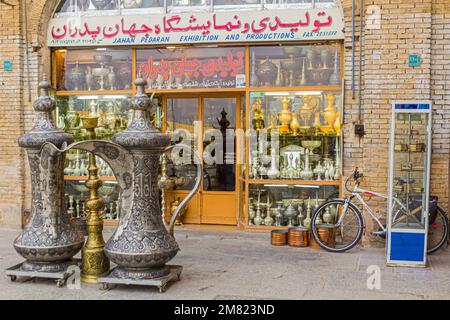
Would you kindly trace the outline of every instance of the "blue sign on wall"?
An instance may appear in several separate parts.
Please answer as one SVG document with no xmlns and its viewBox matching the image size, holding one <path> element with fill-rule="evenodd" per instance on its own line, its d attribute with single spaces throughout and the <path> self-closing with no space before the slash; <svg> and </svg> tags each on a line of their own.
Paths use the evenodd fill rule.
<svg viewBox="0 0 450 320">
<path fill-rule="evenodd" d="M 3 64 L 4 71 L 12 71 L 12 61 L 6 60 L 5 60 Z"/>
<path fill-rule="evenodd" d="M 421 58 L 420 55 L 414 54 L 410 54 L 409 57 L 409 66 L 411 67 L 415 67 L 420 66 L 421 62 Z"/>
</svg>

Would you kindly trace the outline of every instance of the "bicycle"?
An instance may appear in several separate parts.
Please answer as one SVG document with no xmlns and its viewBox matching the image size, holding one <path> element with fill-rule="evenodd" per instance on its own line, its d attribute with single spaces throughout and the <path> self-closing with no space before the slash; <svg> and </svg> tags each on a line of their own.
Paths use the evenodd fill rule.
<svg viewBox="0 0 450 320">
<path fill-rule="evenodd" d="M 317 208 L 313 214 L 311 224 L 311 232 L 316 242 L 324 249 L 330 252 L 344 252 L 351 249 L 358 244 L 361 239 L 366 226 L 365 219 L 357 205 L 362 206 L 376 222 L 379 226 L 379 230 L 372 233 L 377 236 L 384 238 L 386 237 L 387 229 L 380 219 L 365 201 L 362 195 L 382 198 L 387 200 L 388 196 L 384 194 L 367 190 L 360 188 L 360 179 L 364 176 L 356 168 L 350 177 L 348 177 L 345 183 L 345 189 L 350 193 L 346 198 L 334 199 L 327 201 Z M 429 220 L 427 251 L 428 255 L 440 249 L 447 241 L 449 237 L 449 220 L 447 212 L 437 204 L 437 197 L 430 197 Z M 405 205 L 395 194 L 393 200 L 394 224 L 402 222 L 408 219 L 417 223 L 421 224 L 421 220 L 416 217 L 416 214 L 421 212 L 422 207 L 418 206 L 412 210 L 408 210 L 409 204 Z M 333 230 L 334 234 L 334 241 L 331 242 L 320 239 L 317 228 L 323 221 L 327 223 L 328 230 Z M 354 188 L 349 190 L 348 183 L 352 177 L 354 181 Z M 408 182 L 398 178 L 396 183 L 400 186 Z M 353 221 L 356 225 L 351 225 Z"/>
</svg>

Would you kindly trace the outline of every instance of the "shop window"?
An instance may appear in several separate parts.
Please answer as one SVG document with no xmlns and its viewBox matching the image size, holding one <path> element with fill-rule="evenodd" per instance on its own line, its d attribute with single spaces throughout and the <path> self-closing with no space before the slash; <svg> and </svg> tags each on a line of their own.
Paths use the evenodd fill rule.
<svg viewBox="0 0 450 320">
<path fill-rule="evenodd" d="M 245 48 L 235 48 L 225 47 L 223 48 L 197 48 L 187 49 L 183 48 L 171 49 L 137 49 L 137 69 L 147 81 L 149 90 L 174 89 L 179 90 L 201 88 L 209 89 L 216 88 L 245 88 Z"/>
<path fill-rule="evenodd" d="M 56 118 L 58 127 L 73 135 L 76 141 L 81 141 L 86 139 L 86 133 L 82 126 L 81 118 L 90 114 L 95 114 L 99 116 L 98 127 L 96 130 L 97 138 L 103 140 L 110 140 L 113 135 L 124 130 L 127 126 L 127 113 L 130 107 L 130 96 L 126 95 L 78 95 L 74 96 L 57 96 L 56 103 L 57 101 Z"/>
<path fill-rule="evenodd" d="M 300 226 L 309 227 L 314 210 L 327 200 L 338 196 L 340 187 L 334 186 L 304 185 L 300 184 L 290 185 L 277 184 L 267 185 L 259 185 L 253 184 L 249 186 L 248 209 L 248 219 L 249 225 L 264 226 Z M 337 210 L 332 208 L 322 216 L 325 221 L 319 221 L 316 223 L 330 223 L 338 214 Z"/>
<path fill-rule="evenodd" d="M 338 86 L 341 84 L 340 63 L 340 46 L 336 45 L 315 45 L 313 46 L 272 46 L 252 47 L 250 50 L 250 83 L 251 87 L 285 87 L 308 86 Z"/>
<path fill-rule="evenodd" d="M 252 134 L 249 143 L 249 155 L 250 159 L 249 178 L 256 180 L 299 180 L 321 182 L 326 181 L 332 183 L 340 179 L 341 158 L 339 137 L 341 129 L 341 98 L 339 92 L 327 91 L 300 91 L 298 92 L 252 92 L 250 98 L 251 109 L 250 113 Z"/>
<path fill-rule="evenodd" d="M 98 115 L 98 126 L 96 130 L 97 139 L 106 140 L 111 140 L 113 135 L 123 130 L 127 127 L 129 104 L 129 95 L 78 95 L 76 96 L 56 96 L 56 118 L 57 127 L 73 135 L 76 141 L 87 140 L 86 132 L 83 128 L 82 117 L 89 115 Z M 89 197 L 89 191 L 84 184 L 88 174 L 89 157 L 87 153 L 80 150 L 72 149 L 65 154 L 64 174 L 65 184 L 65 202 L 68 214 L 75 219 L 85 219 L 87 214 L 86 203 Z M 105 205 L 101 212 L 102 218 L 110 220 L 118 219 L 122 200 L 119 195 L 119 188 L 111 169 L 105 161 L 98 157 L 96 159 L 99 179 L 102 180 L 102 185 L 99 189 L 99 193 L 105 202 Z"/>
<path fill-rule="evenodd" d="M 131 49 L 124 50 L 120 49 L 116 49 L 96 48 L 98 49 L 78 50 L 59 50 L 55 52 L 56 85 L 57 90 L 78 91 L 104 91 L 127 90 L 131 89 L 132 81 L 132 76 L 131 72 L 132 68 L 131 53 Z"/>
</svg>

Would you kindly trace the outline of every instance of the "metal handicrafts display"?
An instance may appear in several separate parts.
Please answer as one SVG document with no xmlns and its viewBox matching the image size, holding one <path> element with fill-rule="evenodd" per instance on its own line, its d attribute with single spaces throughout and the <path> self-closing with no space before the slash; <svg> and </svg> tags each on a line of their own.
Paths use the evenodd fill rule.
<svg viewBox="0 0 450 320">
<path fill-rule="evenodd" d="M 27 149 L 29 157 L 32 182 L 32 211 L 30 221 L 21 234 L 14 242 L 15 250 L 27 260 L 23 263 L 8 269 L 7 273 L 12 279 L 19 275 L 37 277 L 36 272 L 41 272 L 43 277 L 65 280 L 68 275 L 66 271 L 69 265 L 75 263 L 70 259 L 82 248 L 84 241 L 83 235 L 73 224 L 71 218 L 64 207 L 64 172 L 63 165 L 65 153 L 72 149 L 76 149 L 90 152 L 89 167 L 89 178 L 85 185 L 90 191 L 90 196 L 87 202 L 88 215 L 87 219 L 88 239 L 83 251 L 82 280 L 88 282 L 156 285 L 164 292 L 167 282 L 177 279 L 181 273 L 181 266 L 165 266 L 175 256 L 179 249 L 173 233 L 175 223 L 188 202 L 198 190 L 202 179 L 202 168 L 200 158 L 194 153 L 197 172 L 194 188 L 172 213 L 170 224 L 166 227 L 161 216 L 161 210 L 158 199 L 158 177 L 160 156 L 176 147 L 191 151 L 189 147 L 176 145 L 169 148 L 170 138 L 153 127 L 151 119 L 152 100 L 145 93 L 146 81 L 138 77 L 136 81 L 137 93 L 131 104 L 132 114 L 130 124 L 126 130 L 114 136 L 112 142 L 95 140 L 95 129 L 98 124 L 98 115 L 93 112 L 87 116 L 82 117 L 83 126 L 87 131 L 88 140 L 67 145 L 73 142 L 72 136 L 55 127 L 51 112 L 55 109 L 55 103 L 48 95 L 49 83 L 45 80 L 40 83 L 40 95 L 34 105 L 37 115 L 37 120 L 32 130 L 19 139 L 19 145 Z M 97 192 L 101 185 L 97 176 L 96 155 L 111 167 L 121 191 L 120 221 L 117 230 L 104 247 L 102 235 L 103 223 L 99 216 L 99 211 L 104 205 Z M 118 266 L 108 274 L 104 275 L 109 269 L 108 258 Z"/>
</svg>

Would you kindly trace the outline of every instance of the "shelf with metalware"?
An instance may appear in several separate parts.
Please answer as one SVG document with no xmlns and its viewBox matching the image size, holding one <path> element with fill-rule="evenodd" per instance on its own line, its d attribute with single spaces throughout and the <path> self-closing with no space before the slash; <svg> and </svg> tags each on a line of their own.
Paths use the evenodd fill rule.
<svg viewBox="0 0 450 320">
<path fill-rule="evenodd" d="M 341 137 L 343 100 L 342 89 L 341 50 L 340 46 L 319 46 L 288 47 L 272 50 L 262 47 L 250 48 L 250 86 L 247 91 L 247 127 L 249 131 L 246 141 L 247 156 L 245 196 L 245 222 L 248 230 L 269 230 L 297 226 L 309 227 L 313 211 L 323 202 L 342 193 L 342 141 Z M 254 62 L 260 58 L 261 62 Z"/>
</svg>

